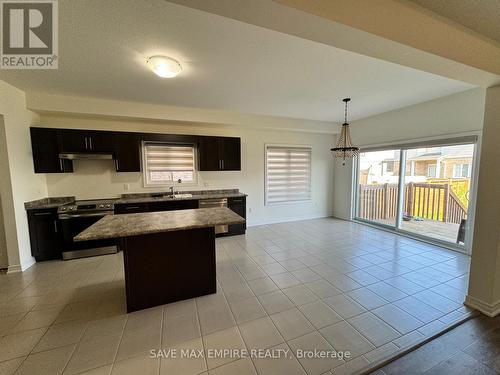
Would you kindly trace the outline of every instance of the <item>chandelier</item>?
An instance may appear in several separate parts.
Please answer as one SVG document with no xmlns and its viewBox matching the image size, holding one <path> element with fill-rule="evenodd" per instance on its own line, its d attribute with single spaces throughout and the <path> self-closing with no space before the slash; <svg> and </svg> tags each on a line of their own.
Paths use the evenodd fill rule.
<svg viewBox="0 0 500 375">
<path fill-rule="evenodd" d="M 346 158 L 351 158 L 357 156 L 359 153 L 359 148 L 354 146 L 351 139 L 350 134 L 349 123 L 347 122 L 348 106 L 348 102 L 352 99 L 346 98 L 342 100 L 345 104 L 344 117 L 344 122 L 337 142 L 336 147 L 331 149 L 333 153 L 334 157 L 341 158 L 343 159 L 343 165 L 345 165 Z"/>
</svg>

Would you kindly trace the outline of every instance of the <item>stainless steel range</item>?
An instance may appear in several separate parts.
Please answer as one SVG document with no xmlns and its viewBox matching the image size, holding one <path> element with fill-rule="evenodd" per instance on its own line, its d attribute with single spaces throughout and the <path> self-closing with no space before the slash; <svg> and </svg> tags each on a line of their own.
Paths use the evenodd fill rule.
<svg viewBox="0 0 500 375">
<path fill-rule="evenodd" d="M 106 240 L 78 242 L 72 241 L 75 236 L 105 216 L 114 214 L 114 200 L 81 200 L 61 206 L 58 210 L 58 217 L 60 221 L 62 233 L 62 252 L 64 260 L 100 255 L 110 254 L 118 252 L 115 240 Z"/>
</svg>

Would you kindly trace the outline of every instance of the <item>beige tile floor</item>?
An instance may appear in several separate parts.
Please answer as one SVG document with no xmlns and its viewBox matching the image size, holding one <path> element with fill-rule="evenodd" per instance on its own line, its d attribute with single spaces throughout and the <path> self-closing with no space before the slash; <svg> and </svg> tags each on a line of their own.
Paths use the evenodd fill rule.
<svg viewBox="0 0 500 375">
<path fill-rule="evenodd" d="M 274 374 L 350 374 L 437 331 L 470 313 L 462 304 L 467 284 L 469 257 L 358 224 L 332 219 L 318 219 L 249 228 L 245 236 L 217 239 L 218 294 L 202 297 L 129 314 L 125 313 L 124 278 L 121 254 L 76 260 L 39 263 L 22 274 L 0 274 L 0 374 L 85 374 L 89 375 L 164 374 Z M 297 358 L 293 355 L 278 359 L 265 358 L 209 357 L 208 353 L 215 349 L 269 349 L 289 349 L 293 353 L 303 350 L 351 351 L 351 360 Z M 189 358 L 150 358 L 151 349 L 185 349 L 208 354 Z M 161 293 L 168 285 L 151 285 Z"/>
</svg>

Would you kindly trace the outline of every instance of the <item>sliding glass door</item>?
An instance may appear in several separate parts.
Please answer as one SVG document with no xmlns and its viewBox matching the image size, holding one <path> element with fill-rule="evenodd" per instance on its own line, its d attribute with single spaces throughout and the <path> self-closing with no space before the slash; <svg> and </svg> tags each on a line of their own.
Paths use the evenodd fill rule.
<svg viewBox="0 0 500 375">
<path fill-rule="evenodd" d="M 360 153 L 359 158 L 358 195 L 358 218 L 383 225 L 392 227 L 396 227 L 397 209 L 397 203 L 399 191 L 400 155 L 400 150 L 396 149 Z"/>
<path fill-rule="evenodd" d="M 406 150 L 406 158 L 404 208 L 401 229 L 413 233 L 452 243 L 464 243 L 465 237 L 459 235 L 460 226 L 466 220 L 469 203 L 474 149 L 474 144 L 459 145 L 425 148 L 415 148 Z"/>
<path fill-rule="evenodd" d="M 475 141 L 455 143 L 457 144 L 431 142 L 428 146 L 423 144 L 413 147 L 401 146 L 387 149 L 362 152 L 358 160 L 356 211 L 356 219 L 380 225 L 421 238 L 462 248 L 465 244 L 468 233 L 467 216 L 470 205 L 475 148 Z"/>
</svg>

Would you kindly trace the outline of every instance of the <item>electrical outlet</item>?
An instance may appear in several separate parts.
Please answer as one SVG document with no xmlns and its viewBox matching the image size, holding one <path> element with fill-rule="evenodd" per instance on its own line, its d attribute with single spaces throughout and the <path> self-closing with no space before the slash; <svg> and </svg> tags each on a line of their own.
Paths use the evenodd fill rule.
<svg viewBox="0 0 500 375">
<path fill-rule="evenodd" d="M 127 183 L 126 183 L 123 185 L 124 191 L 128 191 L 130 189 L 130 185 Z"/>
<path fill-rule="evenodd" d="M 252 208 L 249 207 L 248 210 L 249 214 L 250 213 L 252 212 Z"/>
<path fill-rule="evenodd" d="M 209 185 L 209 183 L 208 182 L 204 182 L 203 185 L 204 187 L 208 187 Z"/>
</svg>

